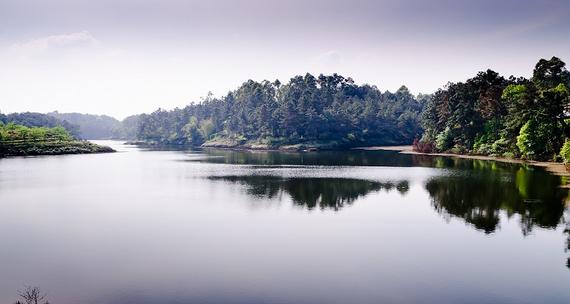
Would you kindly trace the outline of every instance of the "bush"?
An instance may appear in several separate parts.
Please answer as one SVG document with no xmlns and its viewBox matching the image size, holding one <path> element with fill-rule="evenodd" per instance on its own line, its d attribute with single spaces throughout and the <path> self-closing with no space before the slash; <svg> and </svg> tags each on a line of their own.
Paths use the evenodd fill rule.
<svg viewBox="0 0 570 304">
<path fill-rule="evenodd" d="M 482 143 L 475 146 L 474 147 L 474 153 L 480 155 L 488 155 L 494 153 L 493 148 L 491 144 Z"/>
<path fill-rule="evenodd" d="M 566 164 L 570 163 L 570 140 L 567 139 L 564 144 L 562 148 L 561 147 L 560 155 L 564 163 Z"/>
<path fill-rule="evenodd" d="M 451 149 L 450 152 L 454 154 L 467 154 L 469 151 L 469 149 L 463 145 L 459 144 L 455 144 Z"/>
<path fill-rule="evenodd" d="M 452 147 L 453 141 L 450 127 L 446 127 L 444 131 L 440 132 L 436 137 L 436 149 L 439 151 L 445 151 L 449 150 Z"/>
<path fill-rule="evenodd" d="M 433 152 L 435 147 L 434 147 L 433 143 L 429 142 L 425 142 L 416 138 L 413 143 L 413 150 L 417 152 L 424 153 L 429 153 Z"/>
<path fill-rule="evenodd" d="M 516 144 L 520 151 L 523 158 L 530 159 L 534 159 L 536 156 L 536 148 L 537 140 L 535 135 L 537 131 L 536 124 L 535 120 L 528 120 L 523 126 L 520 130 L 518 137 L 517 135 L 517 140 Z"/>
<path fill-rule="evenodd" d="M 507 158 L 511 159 L 515 158 L 515 154 L 511 152 L 506 152 L 501 155 L 505 158 Z"/>
</svg>

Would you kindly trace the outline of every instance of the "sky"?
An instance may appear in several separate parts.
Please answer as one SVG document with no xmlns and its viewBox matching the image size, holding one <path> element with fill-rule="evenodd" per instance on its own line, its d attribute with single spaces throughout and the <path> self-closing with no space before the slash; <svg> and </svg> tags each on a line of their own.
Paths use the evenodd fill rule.
<svg viewBox="0 0 570 304">
<path fill-rule="evenodd" d="M 538 59 L 557 56 L 570 63 L 570 0 L 470 0 L 350 0 L 239 0 L 96 0 L 0 0 L 0 113 L 29 111 L 42 112 L 54 111 L 105 114 L 121 119 L 129 115 L 184 106 L 192 102 L 198 102 L 210 92 L 219 98 L 249 79 L 259 81 L 280 79 L 283 83 L 296 75 L 337 73 L 354 79 L 356 83 L 376 85 L 380 90 L 394 91 L 404 84 L 414 93 L 430 93 L 450 82 L 463 81 L 488 67 L 506 76 L 512 75 L 529 77 Z"/>
</svg>

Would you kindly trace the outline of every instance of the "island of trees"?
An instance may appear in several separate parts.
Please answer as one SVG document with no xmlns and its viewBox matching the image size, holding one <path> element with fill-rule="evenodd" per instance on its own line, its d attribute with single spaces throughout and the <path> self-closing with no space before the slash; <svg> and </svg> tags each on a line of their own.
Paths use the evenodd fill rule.
<svg viewBox="0 0 570 304">
<path fill-rule="evenodd" d="M 0 157 L 11 156 L 44 155 L 73 154 L 94 153 L 114 152 L 114 150 L 108 147 L 95 144 L 87 141 L 76 140 L 63 126 L 57 126 L 52 128 L 46 127 L 29 127 L 12 123 L 5 124 L 0 121 Z"/>
<path fill-rule="evenodd" d="M 220 98 L 207 97 L 200 103 L 170 111 L 158 110 L 151 114 L 140 116 L 137 138 L 146 142 L 161 144 L 186 144 L 209 147 L 275 149 L 335 149 L 366 145 L 389 145 L 410 144 L 416 137 L 421 136 L 420 116 L 423 104 L 428 97 L 424 95 L 414 97 L 405 86 L 394 93 L 382 92 L 374 86 L 355 84 L 353 80 L 336 74 L 330 76 L 306 74 L 292 78 L 288 83 L 249 80 L 237 89 Z"/>
</svg>

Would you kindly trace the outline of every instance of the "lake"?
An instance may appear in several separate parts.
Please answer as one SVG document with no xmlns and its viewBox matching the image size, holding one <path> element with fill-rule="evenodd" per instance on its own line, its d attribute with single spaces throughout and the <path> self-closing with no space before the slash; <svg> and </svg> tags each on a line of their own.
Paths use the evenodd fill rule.
<svg viewBox="0 0 570 304">
<path fill-rule="evenodd" d="M 398 154 L 392 151 L 364 151 L 296 153 L 211 150 L 144 149 L 103 141 L 121 152 L 111 154 L 77 155 L 0 159 L 0 303 L 13 303 L 24 285 L 40 286 L 53 304 L 90 303 L 473 303 L 570 303 L 569 245 L 567 191 L 560 188 L 561 178 L 529 166 L 486 161 Z"/>
</svg>

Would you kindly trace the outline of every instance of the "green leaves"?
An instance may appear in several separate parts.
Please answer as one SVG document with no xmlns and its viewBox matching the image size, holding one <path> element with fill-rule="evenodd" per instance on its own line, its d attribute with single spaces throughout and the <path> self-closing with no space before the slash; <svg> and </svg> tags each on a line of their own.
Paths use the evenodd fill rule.
<svg viewBox="0 0 570 304">
<path fill-rule="evenodd" d="M 560 152 L 560 155 L 562 159 L 566 164 L 570 163 L 570 140 L 567 139 L 564 144 Z"/>
<path fill-rule="evenodd" d="M 486 155 L 518 155 L 528 159 L 555 159 L 565 138 L 570 136 L 570 126 L 563 120 L 569 109 L 570 97 L 568 86 L 570 77 L 564 63 L 554 56 L 551 60 L 541 59 L 536 65 L 532 80 L 511 78 L 506 80 L 493 71 L 479 72 L 477 76 L 462 83 L 451 83 L 434 94 L 423 115 L 423 124 L 429 136 L 424 136 L 424 140 L 435 142 L 437 149 L 443 151 L 448 151 L 457 147 L 466 148 L 467 152 Z"/>
</svg>

